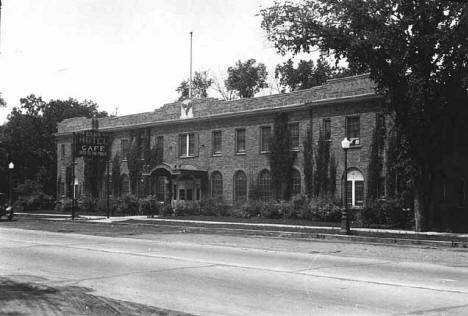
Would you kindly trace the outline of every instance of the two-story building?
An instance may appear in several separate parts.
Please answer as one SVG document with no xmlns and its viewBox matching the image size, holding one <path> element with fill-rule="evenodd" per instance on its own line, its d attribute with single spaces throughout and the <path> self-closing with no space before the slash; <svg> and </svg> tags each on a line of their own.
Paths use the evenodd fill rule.
<svg viewBox="0 0 468 316">
<path fill-rule="evenodd" d="M 259 97 L 229 101 L 225 101 L 209 98 L 167 104 L 151 112 L 115 117 L 100 118 L 93 128 L 113 134 L 110 161 L 118 154 L 121 160 L 120 171 L 119 196 L 129 193 L 156 195 L 160 200 L 183 201 L 197 201 L 205 198 L 222 196 L 226 201 L 242 201 L 249 198 L 250 183 L 257 183 L 262 200 L 272 199 L 271 173 L 268 156 L 275 115 L 281 112 L 288 113 L 290 139 L 290 150 L 298 152 L 290 182 L 291 194 L 305 193 L 304 152 L 304 142 L 310 129 L 314 144 L 318 141 L 319 136 L 330 143 L 330 150 L 336 161 L 336 198 L 342 197 L 344 172 L 344 153 L 340 143 L 345 136 L 355 141 L 348 151 L 348 202 L 353 206 L 363 206 L 366 196 L 366 184 L 373 131 L 380 120 L 385 123 L 385 108 L 383 100 L 374 90 L 375 85 L 365 74 L 346 78 L 330 80 L 324 84 L 310 89 Z M 72 118 L 59 123 L 57 136 L 58 170 L 58 196 L 71 195 L 71 156 L 73 133 L 91 130 L 93 126 L 92 119 Z M 129 152 L 135 140 L 151 148 L 156 147 L 162 159 L 157 165 L 146 166 L 137 182 L 138 189 L 131 190 L 129 167 Z M 83 159 L 78 157 L 75 169 L 77 191 L 80 195 L 88 190 L 84 187 L 85 165 Z M 149 182 L 145 192 L 139 183 Z"/>
</svg>

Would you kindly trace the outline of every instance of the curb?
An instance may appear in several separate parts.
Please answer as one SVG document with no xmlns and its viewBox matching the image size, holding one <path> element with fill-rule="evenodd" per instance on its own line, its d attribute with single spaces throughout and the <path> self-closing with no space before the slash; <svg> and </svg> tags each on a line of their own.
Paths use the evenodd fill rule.
<svg viewBox="0 0 468 316">
<path fill-rule="evenodd" d="M 174 228 L 183 232 L 200 233 L 205 232 L 249 236 L 262 236 L 276 238 L 285 238 L 301 240 L 316 240 L 339 241 L 382 244 L 390 245 L 419 246 L 441 248 L 468 248 L 468 239 L 465 235 L 442 233 L 420 233 L 401 231 L 390 232 L 387 230 L 379 230 L 356 228 L 351 230 L 352 234 L 348 235 L 339 234 L 339 227 L 303 226 L 272 224 L 242 223 L 236 222 L 218 222 L 204 221 L 160 219 L 155 218 L 147 219 L 123 219 L 116 221 L 99 221 L 95 219 L 81 219 L 79 218 L 74 221 L 93 224 L 107 224 L 133 226 L 142 226 L 146 227 L 163 226 Z M 33 216 L 40 220 L 53 221 L 58 221 L 66 216 L 58 216 L 51 214 L 40 214 L 50 218 L 35 217 L 37 214 L 22 213 L 17 215 Z M 444 239 L 440 240 L 418 238 L 414 237 L 424 237 L 424 235 L 431 237 L 435 236 Z M 219 227 L 221 226 L 231 226 L 229 227 Z M 414 238 L 404 238 L 409 236 Z M 104 216 L 99 219 L 105 219 Z"/>
</svg>

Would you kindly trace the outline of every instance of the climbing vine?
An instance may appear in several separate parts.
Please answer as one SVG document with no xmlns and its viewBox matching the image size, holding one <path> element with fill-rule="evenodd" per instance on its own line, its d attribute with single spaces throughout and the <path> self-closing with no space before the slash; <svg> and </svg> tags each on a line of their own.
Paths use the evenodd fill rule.
<svg viewBox="0 0 468 316">
<path fill-rule="evenodd" d="M 278 199 L 287 200 L 289 197 L 289 192 L 290 190 L 289 185 L 291 178 L 293 169 L 293 165 L 298 154 L 290 149 L 290 133 L 288 125 L 288 114 L 283 112 L 276 114 L 273 126 L 273 134 L 271 140 L 271 148 L 269 156 L 269 160 L 272 180 L 272 185 L 274 196 Z"/>
</svg>

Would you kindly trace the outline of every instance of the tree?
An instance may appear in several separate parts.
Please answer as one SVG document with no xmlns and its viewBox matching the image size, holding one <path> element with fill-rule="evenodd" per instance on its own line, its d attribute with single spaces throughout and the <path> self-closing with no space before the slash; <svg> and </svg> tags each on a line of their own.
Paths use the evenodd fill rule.
<svg viewBox="0 0 468 316">
<path fill-rule="evenodd" d="M 20 107 L 14 107 L 8 117 L 8 121 L 3 128 L 3 147 L 9 154 L 9 159 L 15 163 L 15 180 L 19 183 L 24 183 L 25 179 L 35 180 L 42 186 L 47 194 L 55 196 L 56 192 L 57 167 L 56 156 L 57 152 L 55 138 L 55 134 L 57 131 L 57 123 L 67 118 L 81 116 L 90 118 L 94 116 L 100 117 L 108 115 L 106 112 L 99 112 L 95 103 L 91 101 L 86 101 L 80 102 L 74 99 L 64 100 L 52 100 L 48 102 L 43 101 L 41 97 L 37 97 L 34 95 L 30 95 L 25 98 L 20 98 Z M 2 177 L 2 181 L 7 181 L 7 177 Z"/>
<path fill-rule="evenodd" d="M 192 83 L 192 98 L 206 98 L 208 95 L 207 91 L 213 83 L 213 79 L 209 78 L 207 71 L 196 71 L 193 78 Z M 179 86 L 176 90 L 180 94 L 179 101 L 189 98 L 189 87 L 190 83 L 189 80 L 183 80 Z"/>
<path fill-rule="evenodd" d="M 415 229 L 421 231 L 431 228 L 435 202 L 431 193 L 435 170 L 448 155 L 467 160 L 467 140 L 462 138 L 467 132 L 463 122 L 468 116 L 466 105 L 468 101 L 468 64 L 465 59 L 468 54 L 468 5 L 461 2 L 439 0 L 425 1 L 381 0 L 339 0 L 305 0 L 299 3 L 286 2 L 261 10 L 262 26 L 279 51 L 308 52 L 317 48 L 325 54 L 332 54 L 339 59 L 345 59 L 359 70 L 367 69 L 377 85 L 379 93 L 385 96 L 395 115 L 395 125 L 403 141 L 399 146 L 407 145 L 404 150 L 413 171 L 410 175 L 412 180 L 415 198 Z"/>
<path fill-rule="evenodd" d="M 228 77 L 225 82 L 226 87 L 228 91 L 235 91 L 240 98 L 250 98 L 252 97 L 263 88 L 267 87 L 266 79 L 268 75 L 266 67 L 263 63 L 257 63 L 255 59 L 248 59 L 247 61 L 243 62 L 239 60 L 234 67 L 229 67 L 227 71 L 228 73 Z"/>
<path fill-rule="evenodd" d="M 283 65 L 277 65 L 275 71 L 275 78 L 279 78 L 284 93 L 287 87 L 291 91 L 307 89 L 315 86 L 319 86 L 332 76 L 332 68 L 324 58 L 319 58 L 316 66 L 313 60 L 305 61 L 307 60 L 300 60 L 296 68 L 294 67 L 294 63 L 292 59 L 288 59 Z"/>
<path fill-rule="evenodd" d="M 6 107 L 6 103 L 4 99 L 2 97 L 0 92 L 0 107 Z"/>
</svg>

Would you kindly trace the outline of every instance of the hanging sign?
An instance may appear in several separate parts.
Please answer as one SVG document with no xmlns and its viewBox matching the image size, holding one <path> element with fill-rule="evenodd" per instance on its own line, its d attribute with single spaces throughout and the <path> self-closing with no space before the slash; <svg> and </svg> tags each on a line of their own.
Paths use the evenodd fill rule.
<svg viewBox="0 0 468 316">
<path fill-rule="evenodd" d="M 79 157 L 96 158 L 107 158 L 110 150 L 111 145 L 110 140 L 110 134 L 102 132 L 94 131 L 88 131 L 80 133 L 74 133 L 75 156 Z"/>
</svg>

